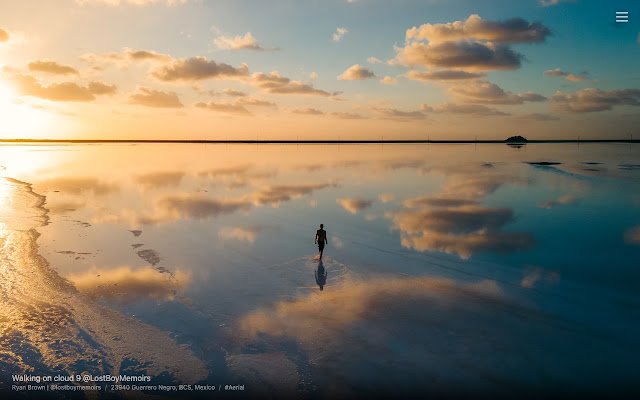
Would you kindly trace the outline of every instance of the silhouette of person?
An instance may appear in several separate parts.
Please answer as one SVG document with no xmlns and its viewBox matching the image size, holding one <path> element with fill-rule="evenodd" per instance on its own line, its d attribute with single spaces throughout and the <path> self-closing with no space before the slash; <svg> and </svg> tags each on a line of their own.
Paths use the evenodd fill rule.
<svg viewBox="0 0 640 400">
<path fill-rule="evenodd" d="M 320 260 L 316 271 L 315 272 L 315 276 L 316 282 L 318 285 L 321 291 L 323 290 L 323 286 L 326 285 L 327 276 L 328 274 L 326 270 L 323 265 L 322 261 Z"/>
<path fill-rule="evenodd" d="M 320 260 L 322 260 L 323 252 L 326 243 L 327 244 L 328 244 L 327 235 L 326 231 L 323 228 L 323 224 L 320 224 L 320 229 L 317 230 L 314 242 L 318 245 L 319 250 L 320 254 Z"/>
</svg>

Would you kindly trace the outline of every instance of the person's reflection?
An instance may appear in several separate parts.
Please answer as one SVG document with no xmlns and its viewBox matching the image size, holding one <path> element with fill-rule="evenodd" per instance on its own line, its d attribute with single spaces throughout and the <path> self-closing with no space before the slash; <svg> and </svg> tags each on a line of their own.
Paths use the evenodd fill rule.
<svg viewBox="0 0 640 400">
<path fill-rule="evenodd" d="M 322 291 L 324 286 L 326 283 L 327 276 L 327 272 L 323 265 L 323 263 L 321 259 L 318 264 L 317 270 L 315 272 L 315 276 L 316 282 L 318 285 L 321 291 Z"/>
</svg>

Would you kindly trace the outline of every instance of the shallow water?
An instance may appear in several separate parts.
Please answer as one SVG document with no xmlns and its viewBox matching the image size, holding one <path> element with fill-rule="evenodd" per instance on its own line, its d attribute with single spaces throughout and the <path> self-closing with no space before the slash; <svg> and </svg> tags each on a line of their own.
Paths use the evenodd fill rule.
<svg viewBox="0 0 640 400">
<path fill-rule="evenodd" d="M 487 394 L 511 397 L 520 393 L 614 393 L 638 388 L 635 357 L 639 354 L 640 312 L 640 146 L 623 144 L 538 144 L 515 148 L 502 145 L 111 145 L 0 146 L 0 213 L 1 277 L 0 386 L 9 392 L 12 374 L 148 374 L 161 383 L 226 385 L 244 384 L 245 392 L 319 398 L 363 394 Z M 330 236 L 322 264 L 328 277 L 321 291 L 314 276 L 319 264 L 313 235 L 321 222 Z"/>
</svg>

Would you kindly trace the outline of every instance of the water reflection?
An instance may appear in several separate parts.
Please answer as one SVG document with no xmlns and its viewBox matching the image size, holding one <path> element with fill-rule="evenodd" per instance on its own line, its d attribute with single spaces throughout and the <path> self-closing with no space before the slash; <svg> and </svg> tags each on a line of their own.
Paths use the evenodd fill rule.
<svg viewBox="0 0 640 400">
<path fill-rule="evenodd" d="M 420 251 L 438 251 L 455 254 L 464 259 L 468 259 L 475 252 L 498 252 L 502 253 L 526 250 L 532 247 L 535 242 L 531 234 L 524 232 L 504 232 L 504 227 L 513 222 L 515 218 L 512 209 L 504 207 L 488 207 L 481 204 L 482 199 L 507 184 L 525 184 L 526 180 L 515 176 L 511 176 L 482 167 L 478 170 L 465 165 L 447 171 L 446 181 L 439 193 L 409 198 L 404 201 L 404 210 L 386 213 L 393 223 L 394 228 L 400 231 L 402 246 Z"/>
<path fill-rule="evenodd" d="M 7 384 L 11 381 L 8 374 L 37 372 L 42 374 L 65 373 L 72 375 L 82 372 L 98 375 L 107 373 L 118 374 L 126 368 L 131 373 L 147 373 L 153 376 L 168 374 L 177 379 L 193 382 L 203 379 L 207 374 L 205 366 L 188 348 L 179 345 L 163 332 L 98 304 L 82 294 L 68 281 L 60 277 L 40 254 L 37 241 L 40 235 L 36 230 L 48 222 L 48 211 L 44 206 L 45 198 L 33 192 L 31 185 L 16 180 L 0 179 L 0 190 L 3 206 L 0 215 L 1 254 L 0 283 L 0 312 L 2 323 L 0 331 L 0 383 Z M 77 281 L 83 289 L 91 286 L 90 280 L 86 277 Z M 131 284 L 130 276 L 120 276 L 119 284 Z M 148 276 L 138 281 L 148 283 Z M 113 276 L 116 272 L 103 272 Z"/>
<path fill-rule="evenodd" d="M 637 164 L 640 152 L 626 147 L 580 147 L 527 145 L 526 151 L 512 151 L 504 146 L 213 146 L 77 146 L 58 160 L 52 157 L 36 171 L 4 162 L 7 174 L 32 182 L 47 200 L 16 180 L 0 186 L 0 236 L 2 275 L 0 369 L 18 364 L 20 372 L 40 363 L 50 370 L 57 359 L 64 370 L 112 371 L 121 367 L 123 359 L 134 359 L 157 373 L 168 372 L 184 382 L 208 375 L 215 385 L 221 377 L 275 390 L 271 395 L 293 393 L 308 397 L 347 397 L 367 388 L 389 392 L 408 383 L 425 382 L 421 389 L 460 387 L 514 395 L 552 379 L 573 388 L 631 381 L 637 346 L 637 273 L 639 208 L 629 207 L 640 199 L 639 170 L 617 166 Z M 309 235 L 320 220 L 330 227 L 330 251 L 319 263 Z M 15 152 L 8 160 L 20 160 L 30 150 L 0 148 L 0 153 Z M 531 160 L 557 160 L 563 164 L 540 167 L 525 163 Z M 169 153 L 179 168 L 162 170 Z M 195 349 L 187 352 L 163 331 Z M 44 354 L 42 362 L 23 355 Z"/>
<path fill-rule="evenodd" d="M 316 283 L 319 287 L 320 291 L 323 291 L 323 289 L 326 284 L 328 274 L 323 264 L 322 260 L 319 260 L 317 268 L 315 272 L 315 277 Z"/>
</svg>

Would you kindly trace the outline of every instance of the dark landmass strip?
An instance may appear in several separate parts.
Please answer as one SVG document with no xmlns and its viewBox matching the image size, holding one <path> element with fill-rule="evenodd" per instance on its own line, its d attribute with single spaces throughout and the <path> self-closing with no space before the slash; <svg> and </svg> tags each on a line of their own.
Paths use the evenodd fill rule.
<svg viewBox="0 0 640 400">
<path fill-rule="evenodd" d="M 533 165 L 546 166 L 550 166 L 563 164 L 560 162 L 556 162 L 550 161 L 552 162 L 546 161 L 535 161 L 533 162 L 527 162 L 527 164 Z"/>
<path fill-rule="evenodd" d="M 506 143 L 514 143 L 523 144 L 528 142 L 528 141 L 525 137 L 518 135 L 514 136 L 512 136 L 506 139 L 505 142 Z"/>
</svg>

